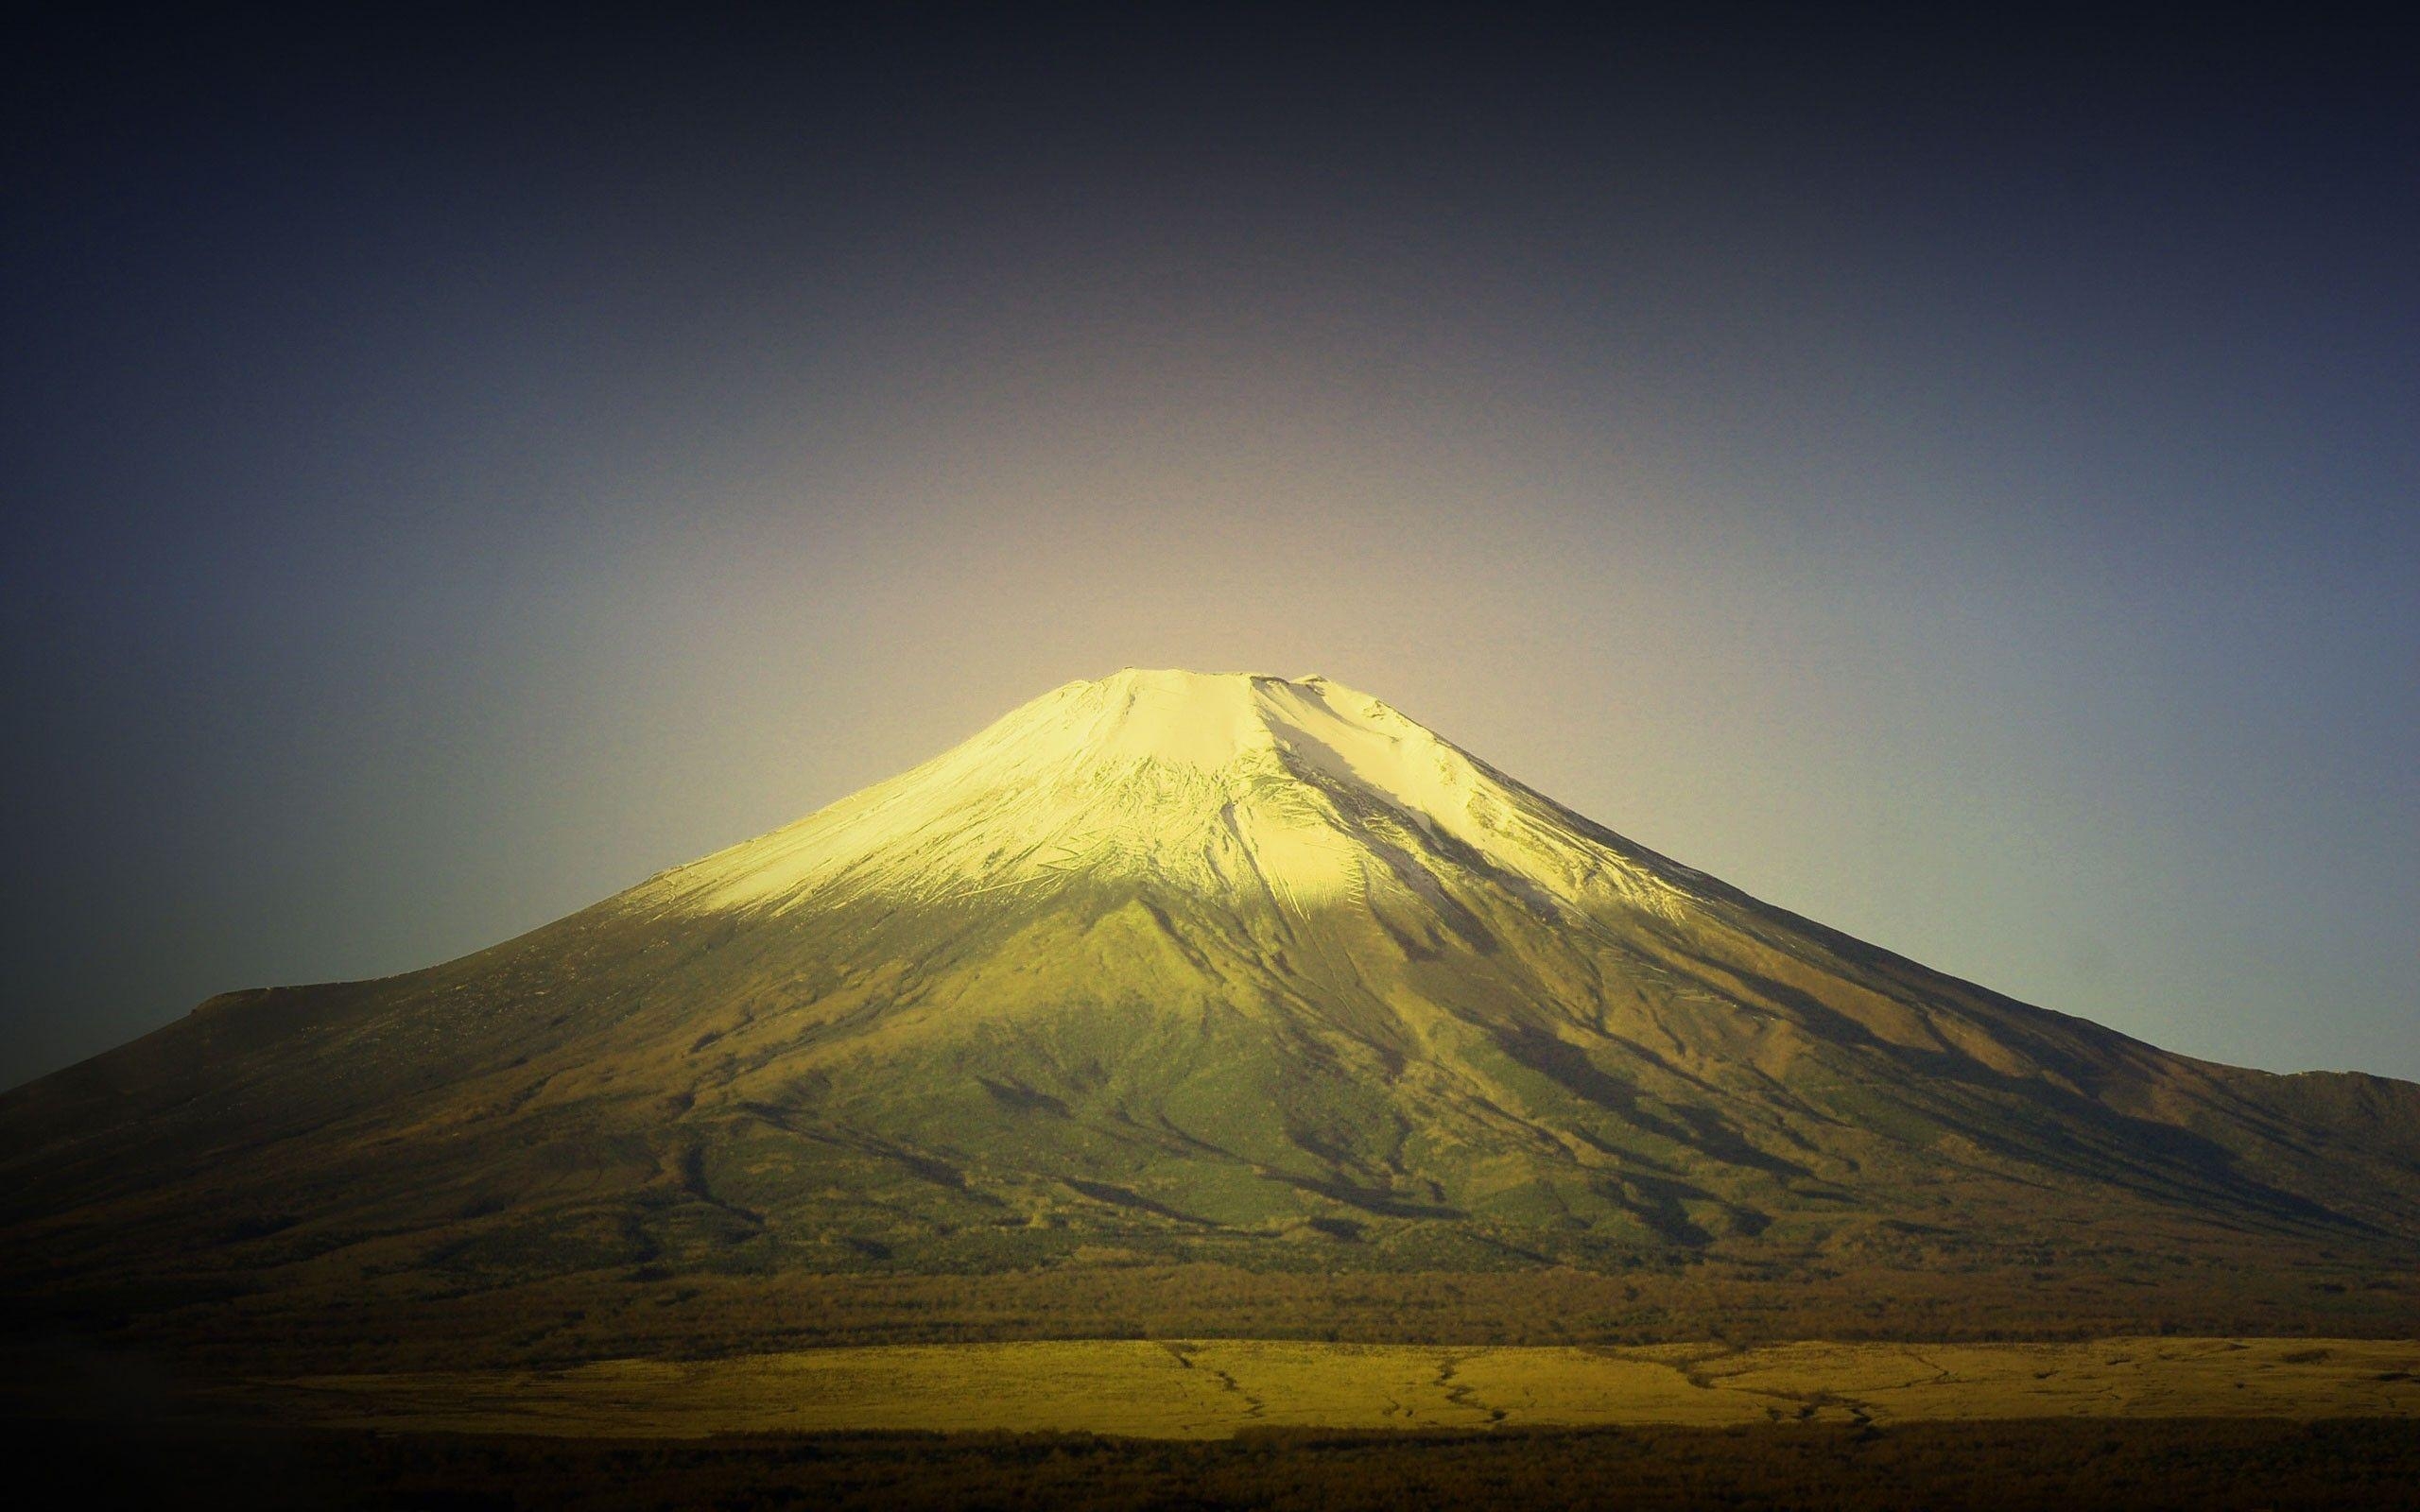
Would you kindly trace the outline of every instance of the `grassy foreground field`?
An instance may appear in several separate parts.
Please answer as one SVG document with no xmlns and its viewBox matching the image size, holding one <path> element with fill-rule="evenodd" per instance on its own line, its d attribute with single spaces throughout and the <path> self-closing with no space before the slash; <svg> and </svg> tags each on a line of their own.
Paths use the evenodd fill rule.
<svg viewBox="0 0 2420 1512">
<path fill-rule="evenodd" d="M 249 1383 L 235 1395 L 286 1421 L 416 1432 L 631 1437 L 887 1431 L 1085 1433 L 1152 1438 L 1218 1438 L 1259 1429 L 1443 1430 L 1666 1424 L 1712 1428 L 1789 1421 L 1882 1425 L 1920 1421 L 2069 1418 L 2420 1418 L 2420 1341 L 2122 1338 L 2082 1343 L 1928 1345 L 1801 1343 L 1736 1349 L 1714 1344 L 1627 1348 L 1490 1348 L 1249 1341 L 1074 1341 L 828 1349 L 697 1362 L 612 1361 L 562 1370 L 338 1376 Z"/>
<path fill-rule="evenodd" d="M 1020 1508 L 1405 1512 L 1409 1509 L 1777 1507 L 1868 1512 L 1928 1509 L 2408 1509 L 2420 1476 L 2420 1340 L 2159 1336 L 2078 1342 L 1693 1344 L 1615 1347 L 1099 1340 L 843 1348 L 696 1361 L 620 1360 L 543 1369 L 184 1379 L 139 1356 L 74 1349 L 21 1350 L 0 1374 L 0 1452 L 28 1483 L 80 1486 L 86 1505 L 282 1508 Z"/>
</svg>

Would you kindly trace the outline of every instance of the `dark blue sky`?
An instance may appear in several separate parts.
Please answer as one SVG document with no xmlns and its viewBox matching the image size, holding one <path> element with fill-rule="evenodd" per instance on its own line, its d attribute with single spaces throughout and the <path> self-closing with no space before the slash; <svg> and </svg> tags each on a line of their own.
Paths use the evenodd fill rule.
<svg viewBox="0 0 2420 1512">
<path fill-rule="evenodd" d="M 2420 72 L 2409 48 L 2353 15 L 2138 17 L 1695 8 L 1616 22 L 1551 13 L 1341 24 L 1217 13 L 1083 24 L 918 11 L 632 23 L 546 16 L 75 19 L 24 38 L 9 65 L 0 299 L 6 543 L 0 550 L 2 1082 L 92 1054 L 233 986 L 403 971 L 492 942 L 910 765 L 1054 683 L 1135 662 L 1336 675 L 1615 827 L 1784 904 L 2012 993 L 2216 1059 L 2420 1074 Z"/>
</svg>

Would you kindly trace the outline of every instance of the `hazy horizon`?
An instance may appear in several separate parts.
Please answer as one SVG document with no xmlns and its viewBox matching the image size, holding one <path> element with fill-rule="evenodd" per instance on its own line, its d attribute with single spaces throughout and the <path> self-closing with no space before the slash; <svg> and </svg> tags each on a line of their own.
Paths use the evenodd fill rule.
<svg viewBox="0 0 2420 1512">
<path fill-rule="evenodd" d="M 893 25 L 498 26 L 470 45 L 386 23 L 134 31 L 62 20 L 18 60 L 5 278 L 9 546 L 0 556 L 0 670 L 9 708 L 0 1083 L 13 1085 L 163 1024 L 220 989 L 406 971 L 498 941 L 905 769 L 1057 684 L 1131 665 L 1326 675 L 1377 696 L 1507 773 L 1622 833 L 1779 905 L 2001 992 L 2208 1059 L 2418 1077 L 2420 428 L 2420 129 L 2400 55 L 2351 26 L 2318 41 L 1938 19 L 1882 27 L 1749 10 L 1729 29 L 1649 20 L 1614 38 L 1512 29 L 1026 28 L 945 38 Z"/>
</svg>

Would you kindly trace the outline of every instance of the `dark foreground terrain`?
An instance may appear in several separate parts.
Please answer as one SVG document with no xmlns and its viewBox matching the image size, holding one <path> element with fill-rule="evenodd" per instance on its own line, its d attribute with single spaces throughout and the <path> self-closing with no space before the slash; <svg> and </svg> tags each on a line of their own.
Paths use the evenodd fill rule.
<svg viewBox="0 0 2420 1512">
<path fill-rule="evenodd" d="M 1427 1507 L 1615 1508 L 1782 1507 L 1875 1512 L 1922 1508 L 2409 1508 L 2420 1481 L 2420 1434 L 2409 1420 L 2033 1420 L 1862 1427 L 1821 1425 L 1718 1430 L 1663 1428 L 1409 1435 L 1269 1433 L 1213 1442 L 1167 1442 L 1071 1435 L 871 1435 L 631 1441 L 162 1427 L 136 1432 L 86 1425 L 14 1425 L 10 1453 L 21 1483 L 76 1487 L 79 1504 L 278 1508 L 691 1507 L 1302 1508 L 1328 1512 Z"/>
</svg>

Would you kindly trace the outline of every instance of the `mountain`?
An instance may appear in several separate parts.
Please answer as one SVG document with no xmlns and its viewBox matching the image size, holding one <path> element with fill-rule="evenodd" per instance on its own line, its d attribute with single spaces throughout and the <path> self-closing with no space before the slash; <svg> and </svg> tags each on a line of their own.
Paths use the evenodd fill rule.
<svg viewBox="0 0 2420 1512">
<path fill-rule="evenodd" d="M 2404 1253 L 2420 1235 L 2420 1086 L 2349 1074 L 2282 1076 L 2202 1062 L 1955 980 L 1767 904 L 1624 839 L 1515 782 L 1374 698 L 1324 679 L 1131 671 L 1054 690 L 925 765 L 492 950 L 400 978 L 227 993 L 151 1036 L 0 1097 L 0 1272 L 21 1295 L 121 1296 L 134 1308 L 307 1289 L 332 1298 L 403 1274 L 466 1288 L 558 1277 L 1004 1271 L 1110 1255 L 1180 1257 L 1266 1270 L 1464 1271 L 1546 1263 L 1616 1268 L 1679 1254 L 1795 1264 L 1921 1239 L 1936 1254 L 2015 1256 L 2092 1242 L 2181 1256 L 2252 1243 L 2309 1254 Z"/>
</svg>

